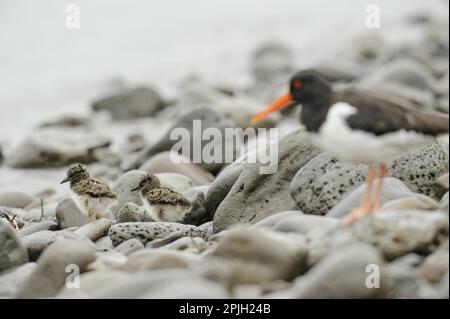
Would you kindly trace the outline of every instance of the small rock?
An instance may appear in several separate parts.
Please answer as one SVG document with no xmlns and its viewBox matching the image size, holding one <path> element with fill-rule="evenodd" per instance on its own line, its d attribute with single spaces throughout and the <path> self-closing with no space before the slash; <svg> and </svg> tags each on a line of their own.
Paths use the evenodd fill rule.
<svg viewBox="0 0 450 319">
<path fill-rule="evenodd" d="M 193 182 L 187 177 L 183 175 L 174 173 L 161 173 L 154 175 L 159 178 L 161 182 L 161 186 L 171 188 L 181 193 L 191 190 L 194 186 Z"/>
<path fill-rule="evenodd" d="M 419 278 L 425 279 L 428 282 L 432 284 L 436 284 L 440 282 L 449 271 L 449 254 L 448 250 L 439 250 L 432 254 L 427 257 L 423 263 L 419 266 L 417 270 Z"/>
<path fill-rule="evenodd" d="M 255 163 L 257 164 L 248 163 L 244 166 L 238 178 L 214 214 L 214 228 L 216 233 L 234 224 L 253 224 L 266 217 L 279 212 L 296 209 L 297 206 L 290 194 L 289 188 L 292 177 L 297 171 L 319 152 L 310 142 L 307 133 L 302 129 L 296 131 L 281 139 L 278 146 L 278 161 L 276 169 L 276 174 L 262 174 L 261 168 L 267 168 L 268 164 Z M 212 184 L 210 192 L 214 192 L 218 189 Z M 245 155 L 250 157 L 250 152 Z M 228 174 L 225 169 L 223 173 Z M 270 147 L 275 147 L 272 143 Z M 242 160 L 246 161 L 243 156 Z"/>
<path fill-rule="evenodd" d="M 107 286 L 131 276 L 130 274 L 121 271 L 113 270 L 108 269 L 108 270 L 97 271 L 93 271 L 84 273 L 80 276 L 80 288 L 78 289 L 69 288 L 65 287 L 58 293 L 57 298 L 84 298 L 86 299 L 91 298 L 91 294 L 93 294 L 100 290 L 105 289 Z"/>
<path fill-rule="evenodd" d="M 253 283 L 271 281 L 279 279 L 287 280 L 291 280 L 305 271 L 308 250 L 306 242 L 303 237 L 281 234 L 262 229 L 250 228 L 243 228 L 227 231 L 219 241 L 218 245 L 208 257 L 232 262 L 230 278 L 234 283 Z"/>
<path fill-rule="evenodd" d="M 197 186 L 208 184 L 214 180 L 214 176 L 202 167 L 196 164 L 191 163 L 189 159 L 182 156 L 177 153 L 172 152 L 162 152 L 152 157 L 140 166 L 139 170 L 154 174 L 163 173 L 175 173 L 183 175 L 190 179 Z"/>
<path fill-rule="evenodd" d="M 0 206 L 10 207 L 15 208 L 24 208 L 36 200 L 38 200 L 33 196 L 28 194 L 20 191 L 12 190 L 7 190 L 0 192 Z"/>
<path fill-rule="evenodd" d="M 424 196 L 417 196 L 418 194 L 413 195 L 415 196 L 401 198 L 387 202 L 381 206 L 380 210 L 425 210 L 434 211 L 439 209 L 440 207 L 439 203 L 432 199 L 428 197 Z"/>
<path fill-rule="evenodd" d="M 58 203 L 55 210 L 56 219 L 60 228 L 63 229 L 82 226 L 86 224 L 88 220 L 87 215 L 83 214 L 79 209 L 75 203 L 72 198 L 67 198 Z"/>
<path fill-rule="evenodd" d="M 173 233 L 178 233 L 184 236 L 203 237 L 203 232 L 198 227 L 191 225 L 186 225 L 177 223 L 165 222 L 140 222 L 136 223 L 124 223 L 112 225 L 109 231 L 109 235 L 113 241 L 114 245 L 116 246 L 129 239 L 136 238 L 144 244 L 155 239 L 161 239 Z"/>
<path fill-rule="evenodd" d="M 186 215 L 182 222 L 185 224 L 200 225 L 211 220 L 207 214 L 204 206 L 205 196 L 204 192 L 202 190 L 195 188 L 183 193 L 186 199 L 191 203 L 192 207 L 191 211 Z"/>
<path fill-rule="evenodd" d="M 384 181 L 380 199 L 382 205 L 390 202 L 393 206 L 392 202 L 400 199 L 410 199 L 408 205 L 413 206 L 413 208 L 417 209 L 420 207 L 414 207 L 413 205 L 414 201 L 421 202 L 428 202 L 429 198 L 424 195 L 413 193 L 404 183 L 397 179 L 388 177 Z M 341 218 L 352 212 L 352 210 L 359 206 L 362 198 L 366 190 L 366 185 L 364 184 L 347 193 L 344 198 L 331 209 L 327 215 L 329 217 Z M 379 180 L 374 180 L 376 184 Z M 415 198 L 412 202 L 411 198 Z M 398 203 L 394 205 L 399 206 Z M 404 201 L 403 204 L 407 204 Z"/>
<path fill-rule="evenodd" d="M 92 242 L 85 238 L 70 231 L 66 230 L 58 231 L 53 231 L 46 230 L 42 231 L 39 231 L 23 237 L 22 241 L 27 249 L 30 260 L 34 261 L 38 259 L 42 252 L 50 245 L 54 242 L 61 239 L 66 239 L 76 241 L 90 245 L 94 246 Z"/>
<path fill-rule="evenodd" d="M 391 290 L 389 294 L 389 298 L 420 298 L 420 292 L 422 284 L 421 282 L 417 280 L 417 266 L 423 262 L 423 257 L 413 253 L 411 253 L 404 256 L 397 258 L 386 266 L 386 271 L 392 282 Z"/>
<path fill-rule="evenodd" d="M 42 128 L 34 132 L 11 154 L 7 161 L 10 166 L 17 168 L 63 167 L 75 162 L 90 163 L 94 161 L 93 150 L 97 148 L 107 147 L 110 143 L 109 139 L 89 129 L 76 127 L 72 128 L 66 127 L 63 128 L 49 127 L 47 128 Z"/>
<path fill-rule="evenodd" d="M 33 223 L 26 226 L 17 231 L 17 234 L 21 236 L 25 236 L 37 232 L 44 230 L 56 230 L 57 226 L 57 223 L 53 221 L 42 221 L 44 222 Z"/>
<path fill-rule="evenodd" d="M 95 241 L 96 251 L 97 252 L 105 252 L 113 250 L 114 248 L 112 241 L 109 236 L 105 236 Z"/>
<path fill-rule="evenodd" d="M 80 236 L 86 237 L 92 241 L 95 241 L 106 235 L 107 235 L 108 231 L 114 222 L 112 220 L 104 218 L 101 218 L 83 226 L 78 229 L 74 231 L 74 233 Z"/>
<path fill-rule="evenodd" d="M 0 219 L 0 272 L 9 269 L 13 267 L 19 266 L 29 261 L 27 250 L 24 245 L 10 225 L 2 219 Z"/>
<path fill-rule="evenodd" d="M 377 298 L 383 298 L 389 288 L 389 279 L 384 269 L 383 260 L 377 251 L 372 246 L 365 244 L 354 244 L 349 246 L 334 250 L 319 263 L 311 269 L 303 276 L 296 280 L 292 289 L 296 298 L 305 299 L 354 299 Z M 369 265 L 373 265 L 380 270 L 379 283 L 370 281 L 369 273 L 367 271 Z M 379 285 L 378 288 L 367 287 L 367 283 Z"/>
<path fill-rule="evenodd" d="M 138 186 L 141 179 L 146 173 L 142 171 L 133 170 L 127 172 L 121 176 L 120 176 L 118 180 L 113 184 L 112 189 L 118 196 L 118 203 L 113 207 L 111 209 L 116 216 L 125 203 L 131 202 L 139 206 L 143 205 L 139 192 L 131 190 Z"/>
<path fill-rule="evenodd" d="M 157 92 L 153 89 L 148 87 L 140 87 L 118 94 L 114 95 L 95 101 L 92 105 L 92 109 L 95 111 L 100 111 L 105 110 L 109 112 L 114 119 L 125 120 L 138 118 L 155 115 L 158 112 L 165 107 L 166 103 L 161 98 Z"/>
<path fill-rule="evenodd" d="M 181 251 L 185 251 L 195 253 L 200 253 L 207 249 L 208 245 L 203 238 L 199 237 L 183 237 L 177 239 L 170 243 L 161 247 L 163 249 L 176 250 Z"/>
<path fill-rule="evenodd" d="M 449 175 L 448 173 L 444 175 L 443 175 L 437 179 L 433 185 L 434 193 L 435 191 L 435 196 L 440 199 L 441 198 L 449 191 Z"/>
<path fill-rule="evenodd" d="M 174 269 L 156 271 L 141 273 L 114 283 L 98 291 L 91 295 L 92 298 L 109 299 L 124 299 L 147 298 L 204 298 L 221 298 L 225 299 L 229 297 L 228 293 L 223 288 L 218 285 L 184 270 Z"/>
<path fill-rule="evenodd" d="M 164 269 L 188 269 L 200 261 L 199 257 L 190 253 L 180 251 L 160 250 L 146 248 L 141 250 L 131 253 L 126 263 L 118 268 L 121 270 L 134 273 L 140 271 L 152 271 Z"/>
<path fill-rule="evenodd" d="M 251 58 L 251 66 L 253 74 L 256 80 L 265 82 L 272 81 L 279 79 L 286 79 L 290 77 L 294 71 L 293 54 L 291 50 L 283 45 L 278 43 L 268 43 L 256 49 Z"/>
<path fill-rule="evenodd" d="M 286 233 L 295 233 L 301 235 L 307 236 L 312 233 L 319 231 L 323 231 L 327 229 L 331 229 L 339 227 L 341 223 L 338 219 L 334 218 L 318 216 L 310 215 L 298 214 L 293 215 L 286 215 L 281 218 L 268 227 L 267 226 L 267 221 L 265 227 L 275 231 Z M 261 227 L 257 223 L 254 227 Z M 264 223 L 264 220 L 260 221 Z"/>
<path fill-rule="evenodd" d="M 181 116 L 177 120 L 168 130 L 158 142 L 146 149 L 140 152 L 133 161 L 124 165 L 124 169 L 127 170 L 139 167 L 149 158 L 159 153 L 172 150 L 174 145 L 182 146 L 179 143 L 183 143 L 183 149 L 193 150 L 193 139 L 204 134 L 206 129 L 218 129 L 220 132 L 221 139 L 207 140 L 202 140 L 200 150 L 191 152 L 189 159 L 194 163 L 199 164 L 211 173 L 216 174 L 224 165 L 227 161 L 226 157 L 230 156 L 233 160 L 237 157 L 238 151 L 231 138 L 225 132 L 225 128 L 233 128 L 234 124 L 229 120 L 225 118 L 212 109 L 206 107 L 202 107 L 191 111 Z M 208 147 L 221 149 L 221 155 L 220 160 L 214 160 L 210 163 L 200 159 L 200 163 L 196 163 L 193 156 L 197 156 L 203 151 L 206 146 Z M 179 135 L 174 139 L 169 138 L 176 128 L 179 131 L 185 129 L 186 140 L 181 141 Z M 194 133 L 194 128 L 197 129 L 196 120 L 199 120 L 199 132 Z M 214 147 L 210 144 L 214 142 Z M 229 154 L 232 149 L 232 155 Z"/>
<path fill-rule="evenodd" d="M 137 239 L 133 238 L 130 239 L 123 242 L 115 248 L 115 252 L 116 251 L 126 256 L 130 255 L 132 253 L 141 249 L 144 249 L 144 244 L 143 246 L 142 242 Z"/>
<path fill-rule="evenodd" d="M 95 260 L 95 254 L 93 249 L 88 245 L 72 240 L 59 240 L 47 248 L 38 260 L 36 267 L 29 277 L 25 280 L 23 284 L 16 294 L 15 298 L 39 298 L 54 297 L 66 282 L 67 277 L 70 273 L 66 271 L 68 266 L 73 265 L 78 266 L 79 271 L 83 272 L 87 265 Z"/>
<path fill-rule="evenodd" d="M 128 202 L 123 205 L 118 214 L 117 217 L 116 223 L 137 222 L 149 221 L 148 220 L 147 213 L 144 207 L 139 206 L 134 203 L 130 202 Z"/>
</svg>

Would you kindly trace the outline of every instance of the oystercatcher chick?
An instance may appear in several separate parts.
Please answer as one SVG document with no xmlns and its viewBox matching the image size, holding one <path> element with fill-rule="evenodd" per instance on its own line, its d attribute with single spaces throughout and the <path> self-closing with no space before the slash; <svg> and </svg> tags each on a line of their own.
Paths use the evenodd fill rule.
<svg viewBox="0 0 450 319">
<path fill-rule="evenodd" d="M 165 222 L 181 222 L 184 218 L 192 209 L 192 205 L 184 196 L 173 189 L 161 186 L 161 183 L 158 177 L 152 174 L 146 174 L 139 182 L 138 186 L 130 191 L 140 191 L 141 198 L 145 207 L 153 220 Z"/>
<path fill-rule="evenodd" d="M 117 202 L 117 196 L 106 183 L 97 179 L 90 178 L 90 175 L 86 167 L 78 163 L 74 163 L 68 169 L 66 178 L 61 181 L 61 184 L 68 182 L 70 182 L 71 195 L 74 201 L 82 213 L 88 216 L 88 224 L 94 219 L 98 219 L 107 214 L 109 208 Z"/>
<path fill-rule="evenodd" d="M 384 163 L 397 157 L 402 153 L 418 149 L 431 142 L 440 135 L 449 134 L 449 117 L 442 114 L 436 113 L 426 113 L 413 109 L 407 105 L 384 98 L 375 96 L 372 92 L 348 88 L 335 92 L 327 81 L 319 74 L 311 69 L 294 74 L 290 82 L 290 92 L 276 101 L 265 110 L 252 118 L 252 124 L 259 122 L 271 113 L 293 105 L 301 104 L 300 121 L 306 128 L 310 135 L 313 143 L 339 160 L 356 163 L 368 164 L 367 188 L 359 207 L 349 214 L 342 225 L 348 225 L 368 214 L 377 211 L 380 205 L 380 197 L 384 178 L 388 172 L 387 167 Z M 374 186 L 374 181 L 377 177 L 376 165 L 379 166 L 379 181 Z"/>
</svg>

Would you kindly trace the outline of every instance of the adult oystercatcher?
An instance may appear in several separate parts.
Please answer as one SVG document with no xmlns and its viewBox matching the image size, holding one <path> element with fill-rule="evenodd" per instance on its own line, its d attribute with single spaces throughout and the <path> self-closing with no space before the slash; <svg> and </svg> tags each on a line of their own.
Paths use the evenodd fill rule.
<svg viewBox="0 0 450 319">
<path fill-rule="evenodd" d="M 259 122 L 271 113 L 290 106 L 301 104 L 300 122 L 304 125 L 311 136 L 312 142 L 341 161 L 368 164 L 367 188 L 359 207 L 349 214 L 342 225 L 349 225 L 360 218 L 379 209 L 383 181 L 388 172 L 387 167 L 384 163 L 397 157 L 402 153 L 420 148 L 433 141 L 438 135 L 449 134 L 449 119 L 446 115 L 435 113 L 425 113 L 411 108 L 406 105 L 373 94 L 373 92 L 349 88 L 338 91 L 334 91 L 329 83 L 318 73 L 313 70 L 305 70 L 294 75 L 290 82 L 290 92 L 276 101 L 266 109 L 252 118 L 252 124 Z M 378 177 L 374 165 L 379 165 L 379 180 L 372 195 L 374 180 Z"/>
</svg>

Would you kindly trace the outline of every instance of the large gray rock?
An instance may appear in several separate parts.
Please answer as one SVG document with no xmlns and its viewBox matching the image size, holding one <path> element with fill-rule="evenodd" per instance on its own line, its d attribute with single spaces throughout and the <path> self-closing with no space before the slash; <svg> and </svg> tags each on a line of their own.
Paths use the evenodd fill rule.
<svg viewBox="0 0 450 319">
<path fill-rule="evenodd" d="M 384 269 L 383 260 L 375 248 L 366 244 L 354 244 L 334 250 L 318 264 L 303 276 L 296 280 L 292 289 L 295 297 L 302 299 L 349 299 L 380 298 L 385 297 L 390 285 L 390 281 Z M 379 270 L 378 280 L 371 281 L 369 277 L 374 269 Z M 368 268 L 372 265 L 377 268 Z M 368 281 L 369 285 L 365 285 Z M 371 285 L 378 285 L 374 287 Z"/>
<path fill-rule="evenodd" d="M 199 165 L 191 163 L 189 159 L 183 157 L 177 153 L 172 152 L 162 152 L 148 159 L 144 164 L 140 166 L 139 170 L 155 174 L 162 173 L 175 173 L 183 175 L 189 178 L 197 186 L 208 184 L 214 180 L 214 176 L 209 172 Z M 175 157 L 176 161 L 172 161 Z"/>
<path fill-rule="evenodd" d="M 23 283 L 15 297 L 20 298 L 41 298 L 54 297 L 63 286 L 71 273 L 67 271 L 67 266 L 77 266 L 80 272 L 84 271 L 87 265 L 95 260 L 95 252 L 93 248 L 78 241 L 68 240 L 59 240 L 48 247 L 39 259 L 36 267 L 29 277 Z"/>
<path fill-rule="evenodd" d="M 16 266 L 19 266 L 27 262 L 28 262 L 28 254 L 26 249 L 24 245 L 15 232 L 9 224 L 9 223 L 2 219 L 0 219 L 0 272 Z"/>
<path fill-rule="evenodd" d="M 62 167 L 76 162 L 89 163 L 95 161 L 93 154 L 93 150 L 100 148 L 109 146 L 110 140 L 96 132 L 85 128 L 74 127 L 68 128 L 48 127 L 35 130 L 7 159 L 7 164 L 13 167 L 22 168 L 53 167 Z"/>
<path fill-rule="evenodd" d="M 158 112 L 165 107 L 166 103 L 161 98 L 157 92 L 153 89 L 148 87 L 140 87 L 118 94 L 106 97 L 92 103 L 92 109 L 95 111 L 100 111 L 105 110 L 109 112 L 114 119 L 125 120 L 138 118 L 155 115 Z"/>
<path fill-rule="evenodd" d="M 88 220 L 87 215 L 83 214 L 79 209 L 75 203 L 72 198 L 67 198 L 58 203 L 55 211 L 56 219 L 60 228 L 63 229 L 74 227 L 78 227 L 86 224 Z"/>
<path fill-rule="evenodd" d="M 237 146 L 233 144 L 232 137 L 230 139 L 229 134 L 225 134 L 225 129 L 234 127 L 233 123 L 212 109 L 205 107 L 201 107 L 182 115 L 168 130 L 158 142 L 140 152 L 131 162 L 124 165 L 124 169 L 128 170 L 141 166 L 146 160 L 159 153 L 166 151 L 170 151 L 175 144 L 182 143 L 184 150 L 190 149 L 189 159 L 194 163 L 199 164 L 209 171 L 214 174 L 220 170 L 226 162 L 226 156 L 230 156 L 235 159 L 238 151 Z M 200 148 L 202 153 L 206 146 L 209 148 L 214 144 L 214 148 L 221 149 L 221 157 L 219 161 L 214 160 L 211 164 L 200 154 L 194 154 L 193 142 L 195 138 L 195 143 L 201 143 Z M 219 130 L 221 138 L 217 139 L 213 139 L 213 141 L 200 139 L 207 128 L 215 128 Z M 171 139 L 171 133 L 176 129 L 180 130 L 185 129 L 189 134 L 181 142 L 179 135 Z M 200 130 L 194 134 L 195 120 L 200 121 Z M 193 160 L 195 156 L 200 158 L 200 164 Z M 234 154 L 229 154 L 230 149 Z"/>
<path fill-rule="evenodd" d="M 291 280 L 305 271 L 308 251 L 307 244 L 303 237 L 299 236 L 282 234 L 263 229 L 251 228 L 242 228 L 228 231 L 219 239 L 218 245 L 208 257 L 213 260 L 207 261 L 203 271 L 206 276 L 216 280 L 218 279 L 215 274 L 225 268 L 227 268 L 222 275 L 227 273 L 228 279 L 228 284 L 265 282 L 277 280 Z"/>
<path fill-rule="evenodd" d="M 27 193 L 15 190 L 6 190 L 1 192 L 0 193 L 0 207 L 3 206 L 7 207 L 20 208 L 24 208 L 36 200 L 37 198 Z"/>
<path fill-rule="evenodd" d="M 109 234 L 115 246 L 116 246 L 129 239 L 136 238 L 144 244 L 155 239 L 160 239 L 168 236 L 174 233 L 184 236 L 203 237 L 206 233 L 196 226 L 167 222 L 137 222 L 133 223 L 122 223 L 111 226 Z"/>
<path fill-rule="evenodd" d="M 316 157 L 300 169 L 292 181 L 290 188 L 292 196 L 301 210 L 307 214 L 325 215 L 351 190 L 364 182 L 369 168 L 365 165 L 356 165 L 337 161 L 325 153 Z M 433 186 L 436 178 L 448 172 L 448 156 L 442 146 L 437 143 L 433 143 L 415 152 L 405 154 L 388 164 L 389 170 L 389 176 L 398 178 L 405 183 L 407 187 L 413 191 L 430 196 L 434 195 Z"/>
<path fill-rule="evenodd" d="M 265 168 L 269 164 L 253 163 L 249 163 L 245 164 L 237 179 L 234 183 L 227 195 L 220 204 L 215 213 L 214 218 L 214 230 L 218 232 L 232 225 L 239 224 L 253 224 L 266 217 L 279 212 L 296 209 L 297 206 L 290 194 L 289 188 L 292 177 L 296 172 L 312 158 L 318 154 L 319 150 L 312 145 L 305 130 L 300 129 L 288 135 L 281 139 L 278 144 L 278 165 L 274 174 L 262 174 L 261 168 Z M 228 171 L 224 170 L 223 174 L 230 174 L 233 176 L 241 169 L 237 167 Z M 218 188 L 212 184 L 210 192 L 216 192 Z M 225 189 L 229 187 L 229 179 L 225 178 L 226 184 Z M 270 152 L 274 152 L 274 144 L 270 144 Z M 245 156 L 241 160 L 246 161 Z M 246 156 L 250 156 L 248 152 Z"/>
</svg>

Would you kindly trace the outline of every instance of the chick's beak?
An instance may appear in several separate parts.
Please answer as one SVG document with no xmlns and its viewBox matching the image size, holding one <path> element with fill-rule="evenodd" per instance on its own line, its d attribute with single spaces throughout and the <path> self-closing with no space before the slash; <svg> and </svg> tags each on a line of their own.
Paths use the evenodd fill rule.
<svg viewBox="0 0 450 319">
<path fill-rule="evenodd" d="M 289 106 L 293 103 L 293 99 L 291 94 L 289 93 L 281 97 L 269 106 L 264 110 L 256 115 L 252 117 L 250 121 L 252 125 L 254 125 L 260 122 L 266 118 L 269 115 L 274 112 L 279 111 Z"/>
<path fill-rule="evenodd" d="M 71 180 L 67 177 L 63 179 L 60 183 L 61 184 L 63 184 L 68 182 Z"/>
<path fill-rule="evenodd" d="M 136 187 L 132 189 L 131 190 L 131 191 L 135 191 L 139 190 L 139 186 Z"/>
</svg>

